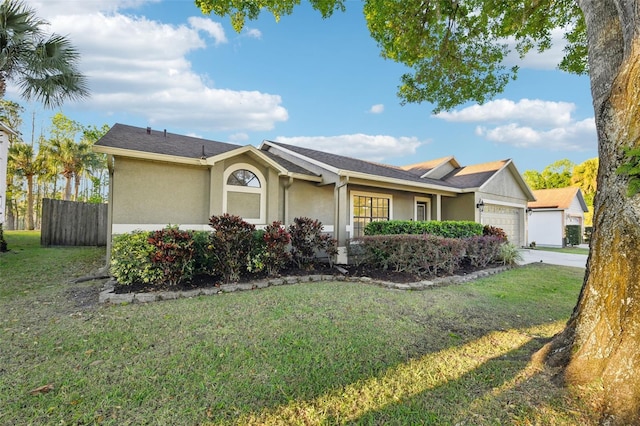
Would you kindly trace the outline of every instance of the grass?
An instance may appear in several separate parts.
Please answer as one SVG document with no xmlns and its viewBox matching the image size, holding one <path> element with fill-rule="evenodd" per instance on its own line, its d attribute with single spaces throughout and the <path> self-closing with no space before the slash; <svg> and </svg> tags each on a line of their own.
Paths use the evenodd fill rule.
<svg viewBox="0 0 640 426">
<path fill-rule="evenodd" d="M 537 246 L 534 250 L 547 251 L 565 253 L 576 254 L 589 255 L 589 249 L 580 247 L 562 247 L 564 248 L 545 247 Z"/>
<path fill-rule="evenodd" d="M 233 424 L 414 424 L 463 425 L 595 424 L 596 416 L 568 390 L 556 387 L 550 380 L 552 372 L 530 362 L 531 355 L 562 328 L 576 301 L 584 271 L 578 269 L 535 264 L 462 285 L 417 292 L 394 291 L 366 284 L 325 282 L 276 287 L 255 291 L 145 304 L 94 306 L 101 281 L 69 284 L 69 278 L 95 269 L 103 259 L 103 249 L 42 249 L 37 246 L 37 235 L 9 232 L 5 234 L 12 252 L 0 255 L 0 395 L 0 424 L 216 425 Z M 32 395 L 30 391 L 47 384 L 54 386 L 50 392 Z"/>
</svg>

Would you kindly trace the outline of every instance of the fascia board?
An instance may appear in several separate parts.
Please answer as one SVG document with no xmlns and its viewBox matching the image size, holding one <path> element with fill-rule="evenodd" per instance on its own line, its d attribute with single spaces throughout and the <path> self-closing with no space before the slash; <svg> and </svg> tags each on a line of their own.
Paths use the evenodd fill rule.
<svg viewBox="0 0 640 426">
<path fill-rule="evenodd" d="M 267 156 L 258 149 L 251 145 L 247 145 L 215 156 L 209 157 L 206 160 L 207 165 L 214 165 L 218 162 L 224 160 L 246 153 L 252 153 L 275 169 L 280 173 L 287 173 L 287 170 L 282 166 Z"/>
<path fill-rule="evenodd" d="M 156 161 L 168 162 L 201 166 L 203 165 L 200 159 L 191 158 L 154 153 L 120 148 L 109 147 L 98 145 L 93 145 L 93 152 L 103 153 L 115 156 L 134 158 Z"/>
<path fill-rule="evenodd" d="M 578 197 L 578 200 L 580 204 L 582 209 L 584 212 L 588 212 L 588 206 L 587 206 L 581 191 L 579 188 L 578 191 L 576 193 Z"/>
<path fill-rule="evenodd" d="M 360 179 L 366 181 L 379 182 L 396 185 L 404 187 L 410 187 L 422 189 L 428 189 L 448 193 L 462 193 L 463 191 L 459 188 L 436 185 L 425 183 L 414 182 L 395 178 L 390 178 L 362 173 L 350 171 L 339 170 L 337 175 L 351 178 Z"/>
<path fill-rule="evenodd" d="M 312 182 L 320 183 L 323 182 L 323 178 L 320 176 L 313 176 L 299 173 L 287 172 L 283 172 L 285 173 L 280 173 L 279 176 L 284 177 L 289 177 L 300 180 L 304 180 Z"/>
</svg>

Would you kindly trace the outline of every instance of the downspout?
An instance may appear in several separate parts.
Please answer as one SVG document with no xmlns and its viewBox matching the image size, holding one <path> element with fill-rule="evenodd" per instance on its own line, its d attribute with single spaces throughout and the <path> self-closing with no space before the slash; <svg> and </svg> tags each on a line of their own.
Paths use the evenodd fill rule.
<svg viewBox="0 0 640 426">
<path fill-rule="evenodd" d="M 284 190 L 283 211 L 283 225 L 286 226 L 289 224 L 289 189 L 293 183 L 293 177 L 290 171 L 287 175 L 288 179 L 283 186 Z"/>
</svg>

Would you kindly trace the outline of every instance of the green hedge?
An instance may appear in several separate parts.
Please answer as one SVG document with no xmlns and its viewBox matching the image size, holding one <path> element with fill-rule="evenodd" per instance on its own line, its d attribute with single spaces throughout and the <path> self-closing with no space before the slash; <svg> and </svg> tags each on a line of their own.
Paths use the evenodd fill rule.
<svg viewBox="0 0 640 426">
<path fill-rule="evenodd" d="M 472 221 L 411 221 L 392 220 L 388 221 L 383 221 L 371 222 L 366 225 L 364 232 L 366 236 L 381 235 L 429 234 L 448 238 L 464 238 L 483 235 L 483 225 Z"/>
<path fill-rule="evenodd" d="M 581 244 L 581 225 L 566 225 L 566 240 L 568 245 L 575 246 Z"/>
<path fill-rule="evenodd" d="M 442 273 L 453 274 L 466 262 L 475 267 L 484 267 L 500 260 L 502 247 L 509 244 L 499 237 L 493 236 L 476 236 L 465 238 L 448 238 L 427 234 L 413 235 L 379 235 L 359 237 L 349 240 L 347 248 L 351 261 L 358 265 L 367 265 L 397 272 L 406 272 L 423 277 L 434 276 Z"/>
</svg>

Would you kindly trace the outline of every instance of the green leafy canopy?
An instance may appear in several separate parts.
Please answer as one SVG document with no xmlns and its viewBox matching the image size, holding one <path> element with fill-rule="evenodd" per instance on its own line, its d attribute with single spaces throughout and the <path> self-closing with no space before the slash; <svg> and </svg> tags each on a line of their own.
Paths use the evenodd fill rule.
<svg viewBox="0 0 640 426">
<path fill-rule="evenodd" d="M 567 45 L 564 58 L 558 66 L 563 70 L 581 74 L 587 72 L 585 23 L 581 12 L 574 0 L 527 0 L 520 2 L 501 0 L 470 0 L 462 1 L 440 0 L 429 1 L 417 0 L 364 0 L 363 10 L 370 33 L 379 45 L 383 57 L 406 65 L 411 71 L 402 75 L 398 93 L 402 103 L 415 103 L 428 102 L 434 105 L 434 112 L 451 109 L 466 102 L 472 101 L 482 104 L 504 90 L 506 84 L 517 76 L 518 67 L 505 67 L 505 58 L 510 53 L 509 42 L 515 40 L 515 49 L 522 56 L 533 49 L 543 51 L 552 46 L 552 30 L 564 28 Z M 241 31 L 247 19 L 257 19 L 262 11 L 270 12 L 278 21 L 282 16 L 291 14 L 301 0 L 195 0 L 196 5 L 205 13 L 229 17 L 234 28 Z M 310 5 L 326 19 L 336 11 L 345 11 L 346 0 L 309 0 Z"/>
</svg>

